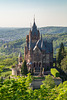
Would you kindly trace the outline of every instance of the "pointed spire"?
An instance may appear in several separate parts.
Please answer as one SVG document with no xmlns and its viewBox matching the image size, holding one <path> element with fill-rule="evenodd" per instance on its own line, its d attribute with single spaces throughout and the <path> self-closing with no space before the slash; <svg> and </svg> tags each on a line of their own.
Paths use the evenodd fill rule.
<svg viewBox="0 0 67 100">
<path fill-rule="evenodd" d="M 35 22 L 35 14 L 34 16 L 34 24 Z"/>
<path fill-rule="evenodd" d="M 35 26 L 36 28 L 35 19 L 35 14 L 34 17 L 34 21 L 33 26 Z"/>
<path fill-rule="evenodd" d="M 37 30 L 37 27 L 35 23 L 35 14 L 34 17 L 34 22 L 32 28 L 33 31 L 34 29 Z"/>
</svg>

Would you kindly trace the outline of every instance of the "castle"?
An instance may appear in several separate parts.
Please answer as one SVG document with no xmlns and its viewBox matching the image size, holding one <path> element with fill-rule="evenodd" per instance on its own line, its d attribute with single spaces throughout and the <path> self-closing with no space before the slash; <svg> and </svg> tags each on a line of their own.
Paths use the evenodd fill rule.
<svg viewBox="0 0 67 100">
<path fill-rule="evenodd" d="M 53 65 L 53 41 L 47 41 L 42 38 L 42 34 L 40 38 L 40 33 L 38 29 L 37 28 L 36 24 L 35 23 L 35 18 L 34 21 L 32 29 L 30 29 L 29 35 L 26 36 L 26 44 L 24 52 L 24 57 L 27 63 L 28 70 L 32 71 L 32 69 L 35 74 L 39 74 L 40 72 L 41 67 L 43 71 L 43 68 L 45 70 L 50 69 Z"/>
<path fill-rule="evenodd" d="M 22 55 L 23 54 L 19 53 L 18 60 L 18 65 L 16 65 L 12 66 L 12 75 L 17 75 L 15 76 L 20 75 L 21 77 L 21 68 L 23 63 L 22 60 Z"/>
<path fill-rule="evenodd" d="M 38 29 L 37 28 L 36 24 L 35 23 L 35 18 L 34 21 L 32 29 L 30 29 L 29 35 L 26 36 L 26 44 L 24 52 L 24 59 L 26 60 L 28 71 L 30 71 L 32 73 L 33 72 L 35 74 L 39 75 L 41 71 L 44 73 L 44 71 L 50 70 L 51 67 L 53 67 L 53 41 L 49 41 L 42 38 L 42 34 L 40 37 L 40 33 Z M 12 75 L 20 75 L 21 73 L 22 60 L 22 56 L 20 53 L 18 59 L 19 62 L 17 66 L 13 66 L 12 69 Z"/>
</svg>

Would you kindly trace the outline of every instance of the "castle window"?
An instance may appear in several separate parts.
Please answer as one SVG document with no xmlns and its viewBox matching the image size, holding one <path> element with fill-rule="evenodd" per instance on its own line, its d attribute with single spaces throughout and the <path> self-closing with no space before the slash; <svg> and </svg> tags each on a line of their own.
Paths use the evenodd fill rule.
<svg viewBox="0 0 67 100">
<path fill-rule="evenodd" d="M 35 61 L 34 63 L 34 68 L 35 66 Z"/>
<path fill-rule="evenodd" d="M 39 67 L 41 67 L 41 61 L 39 64 Z"/>
</svg>

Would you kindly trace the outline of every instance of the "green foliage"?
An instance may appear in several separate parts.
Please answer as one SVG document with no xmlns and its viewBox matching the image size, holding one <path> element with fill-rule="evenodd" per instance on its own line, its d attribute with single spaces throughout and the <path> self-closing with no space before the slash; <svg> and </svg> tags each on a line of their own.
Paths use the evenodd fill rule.
<svg viewBox="0 0 67 100">
<path fill-rule="evenodd" d="M 30 72 L 27 77 L 21 76 L 23 77 L 17 77 L 14 79 L 8 79 L 1 81 L 0 79 L 0 100 L 6 100 L 4 99 L 9 100 L 67 100 L 67 81 L 63 82 L 63 85 L 62 82 L 59 86 L 55 86 L 53 80 L 51 76 L 49 74 L 46 78 L 45 76 L 45 80 L 41 86 L 40 89 L 38 89 L 32 90 L 30 86 L 30 84 L 32 80 L 32 75 L 31 77 Z"/>
<path fill-rule="evenodd" d="M 8 71 L 8 70 L 5 72 L 2 71 L 1 73 L 1 77 L 3 77 L 7 78 L 12 74 L 12 70 Z"/>
<path fill-rule="evenodd" d="M 45 81 L 43 81 L 43 85 L 41 85 L 41 87 L 44 86 L 48 88 L 53 88 L 55 85 L 53 78 L 51 75 L 47 75 L 49 76 L 45 76 Z"/>
<path fill-rule="evenodd" d="M 8 73 L 10 76 L 11 72 L 11 66 L 17 64 L 17 55 L 13 54 L 11 55 L 7 56 L 9 55 L 5 56 L 7 55 L 0 55 L 0 72 L 1 76 L 5 77 L 5 75 L 6 77 Z"/>
<path fill-rule="evenodd" d="M 57 69 L 53 68 L 51 68 L 51 74 L 55 77 L 59 77 L 60 75 L 59 71 Z"/>
<path fill-rule="evenodd" d="M 28 74 L 28 76 L 28 77 L 25 78 L 25 77 L 20 78 L 22 77 L 17 77 L 17 79 L 9 79 L 11 80 L 7 79 L 3 82 L 4 83 L 0 85 L 0 100 L 5 100 L 3 99 L 10 100 L 27 100 L 28 99 L 29 100 L 28 95 L 30 94 L 28 93 L 31 81 L 30 77 L 31 78 L 30 74 Z"/>
<path fill-rule="evenodd" d="M 67 75 L 67 56 L 64 58 L 63 59 L 61 62 L 61 68 Z"/>
<path fill-rule="evenodd" d="M 16 53 L 16 54 L 20 52 L 20 50 L 23 55 L 25 43 L 25 39 L 23 38 L 24 39 L 20 39 L 18 40 L 12 41 L 8 43 L 3 44 L 1 48 L 0 47 L 0 52 L 2 53 L 6 53 L 4 54 L 8 55 L 12 53 Z"/>
<path fill-rule="evenodd" d="M 58 58 L 57 61 L 60 67 L 61 60 L 65 57 L 63 56 L 66 56 L 66 54 L 63 43 L 61 43 L 58 54 Z"/>
<path fill-rule="evenodd" d="M 24 61 L 21 68 L 21 74 L 23 75 L 27 75 L 28 71 L 26 63 L 26 61 Z"/>
</svg>

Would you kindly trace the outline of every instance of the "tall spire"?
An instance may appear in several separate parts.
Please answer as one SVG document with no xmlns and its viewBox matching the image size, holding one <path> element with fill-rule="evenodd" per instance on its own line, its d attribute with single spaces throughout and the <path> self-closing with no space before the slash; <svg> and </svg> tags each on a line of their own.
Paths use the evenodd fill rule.
<svg viewBox="0 0 67 100">
<path fill-rule="evenodd" d="M 32 30 L 36 30 L 37 32 L 37 27 L 35 23 L 35 14 L 34 17 L 34 22 L 32 28 Z"/>
<path fill-rule="evenodd" d="M 35 22 L 35 14 L 34 16 L 34 24 Z"/>
</svg>

